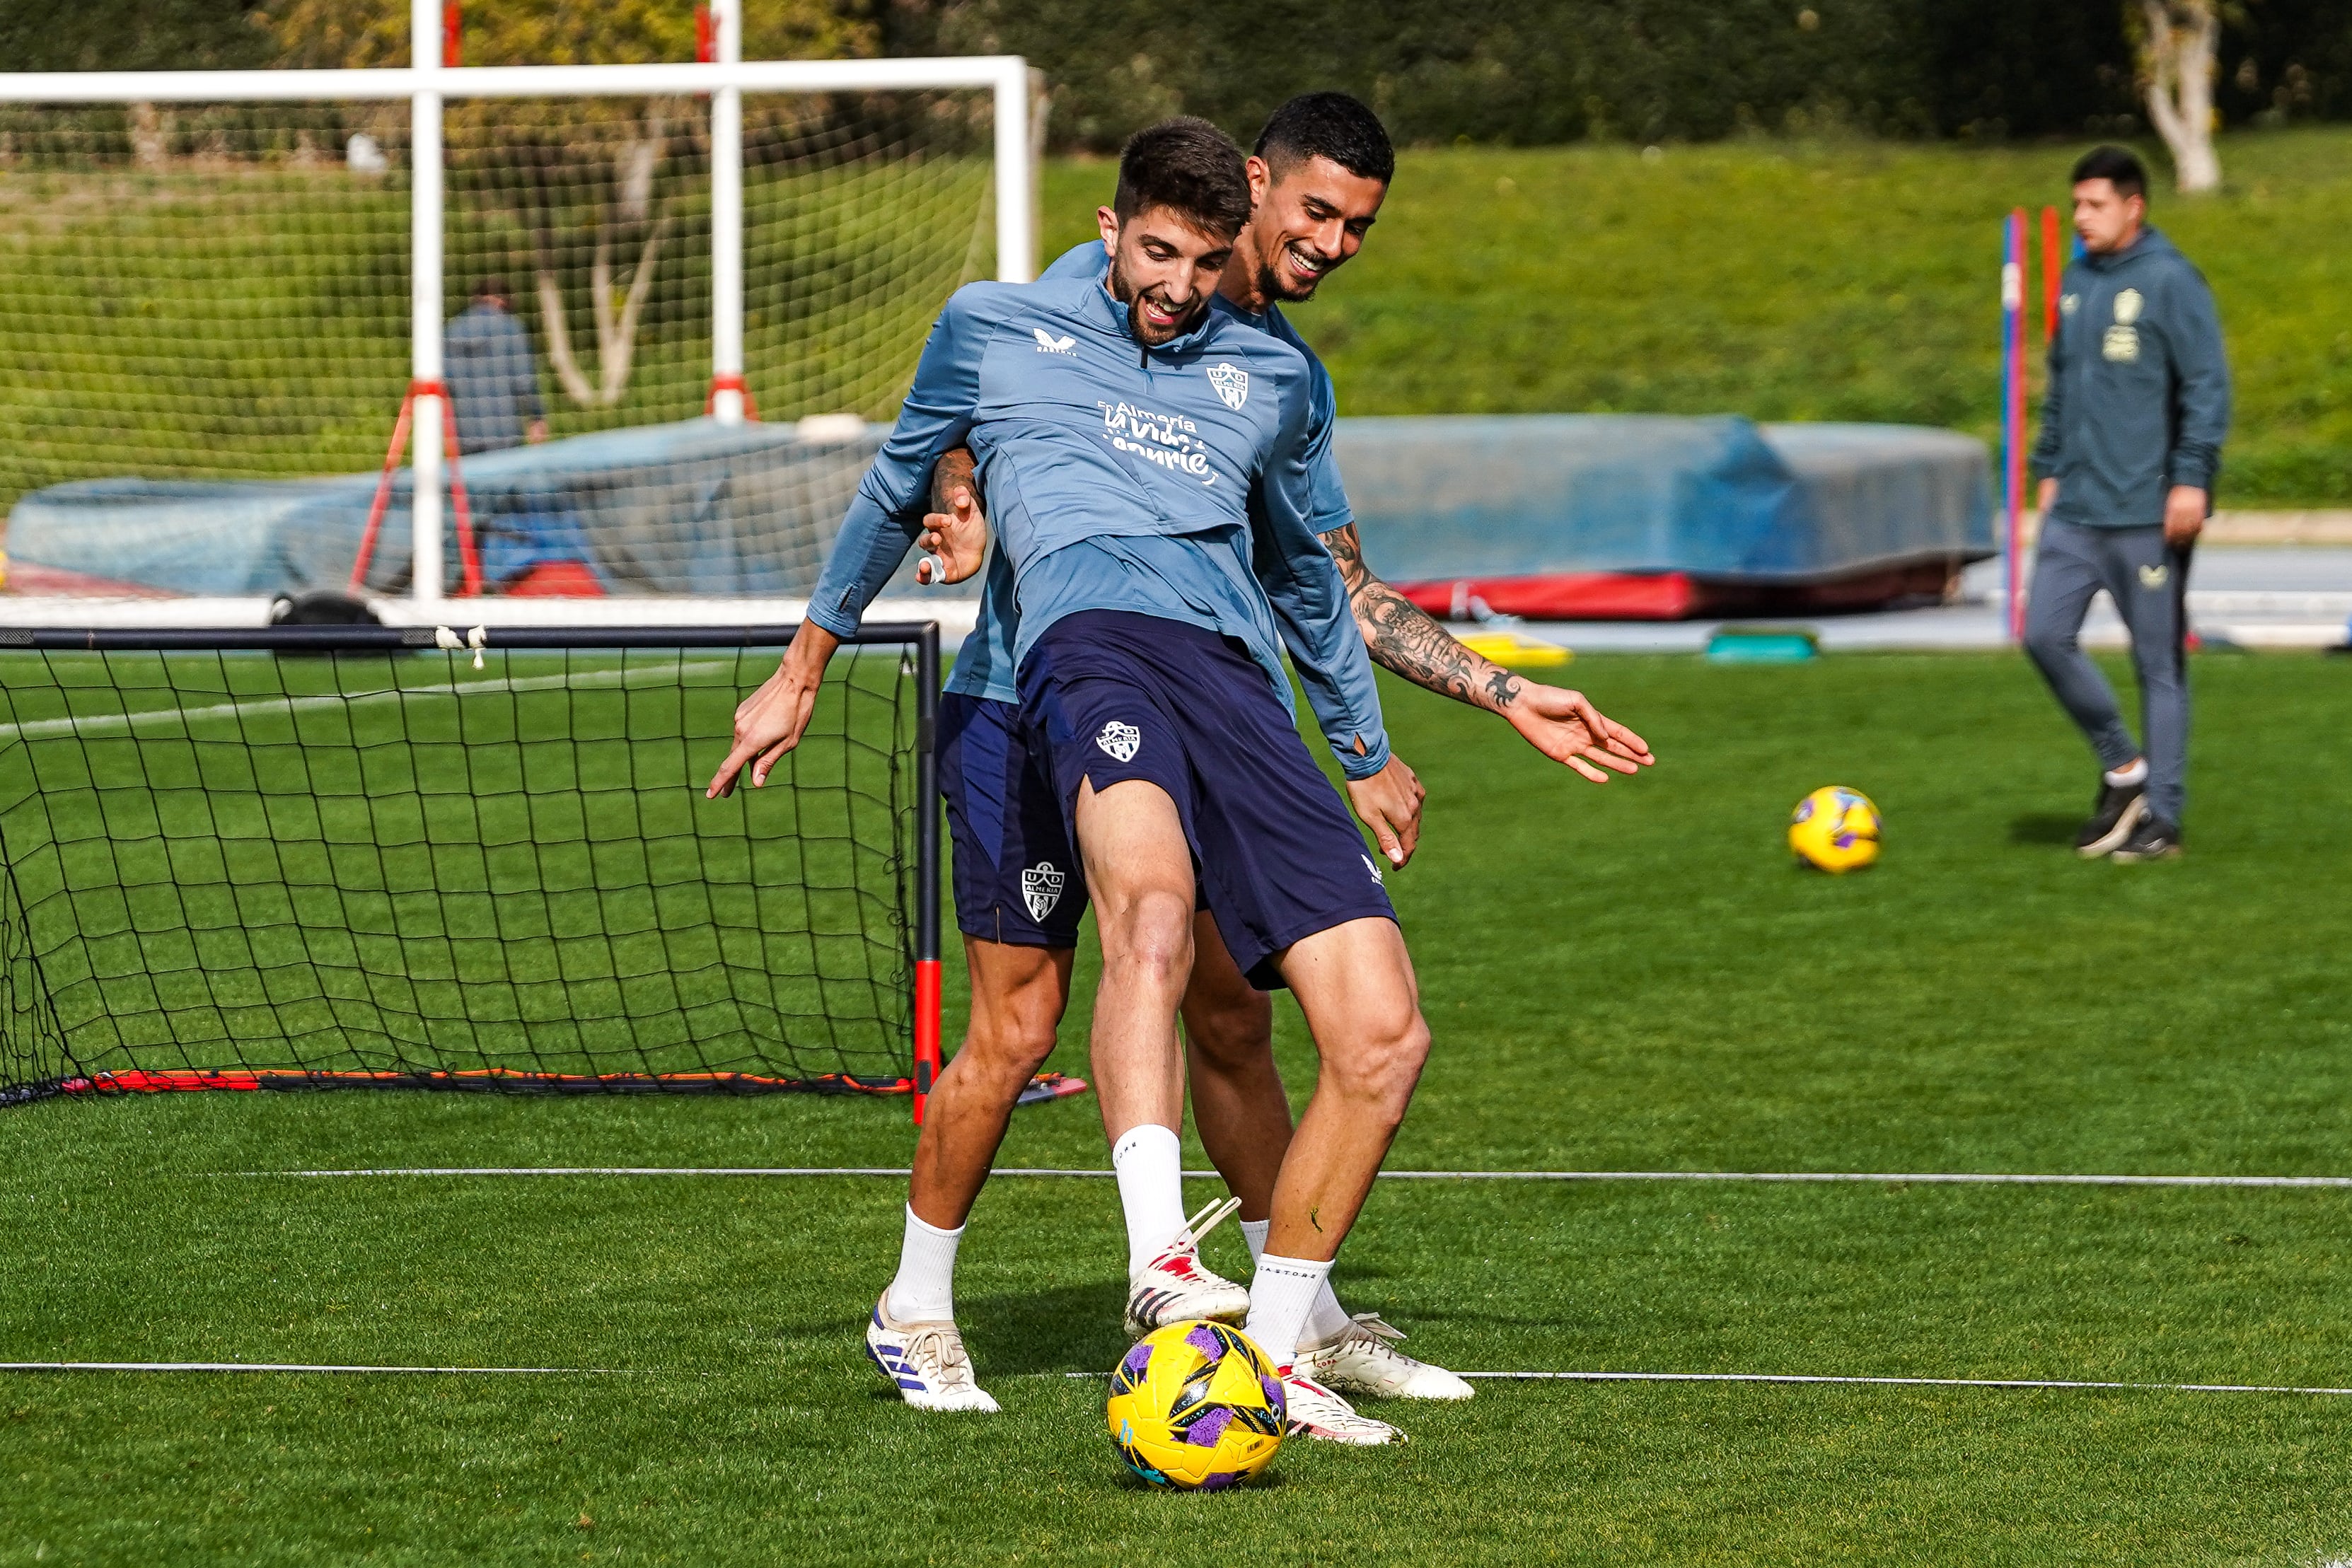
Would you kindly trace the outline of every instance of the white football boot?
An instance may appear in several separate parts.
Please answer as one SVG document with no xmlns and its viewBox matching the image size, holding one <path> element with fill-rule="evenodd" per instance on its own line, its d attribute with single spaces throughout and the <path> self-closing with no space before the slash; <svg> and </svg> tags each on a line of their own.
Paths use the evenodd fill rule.
<svg viewBox="0 0 2352 1568">
<path fill-rule="evenodd" d="M 1300 1364 L 1282 1375 L 1289 1434 L 1352 1446 L 1377 1446 L 1405 1442 L 1406 1435 L 1398 1427 L 1358 1413 L 1344 1398 L 1307 1375 Z"/>
<path fill-rule="evenodd" d="M 1473 1385 L 1448 1370 L 1416 1359 L 1394 1347 L 1406 1335 L 1373 1313 L 1359 1313 L 1337 1336 L 1321 1344 L 1299 1348 L 1295 1368 L 1333 1389 L 1359 1396 L 1438 1400 L 1465 1400 L 1474 1396 Z"/>
<path fill-rule="evenodd" d="M 952 1321 L 904 1323 L 895 1322 L 888 1316 L 886 1293 L 875 1311 L 866 1334 L 866 1353 L 885 1375 L 894 1382 L 906 1404 L 921 1410 L 997 1413 L 998 1403 L 979 1386 L 958 1328 Z"/>
<path fill-rule="evenodd" d="M 1137 1340 L 1164 1325 L 1204 1318 L 1237 1325 L 1245 1321 L 1250 1304 L 1248 1290 L 1205 1269 L 1197 1259 L 1200 1240 L 1240 1207 L 1238 1198 L 1227 1198 L 1204 1208 L 1156 1256 L 1131 1275 L 1124 1322 L 1129 1337 Z"/>
</svg>

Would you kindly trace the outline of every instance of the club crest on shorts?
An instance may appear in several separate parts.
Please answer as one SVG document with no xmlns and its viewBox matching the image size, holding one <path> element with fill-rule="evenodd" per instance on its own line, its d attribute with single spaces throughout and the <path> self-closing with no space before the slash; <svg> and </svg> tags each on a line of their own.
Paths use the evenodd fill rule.
<svg viewBox="0 0 2352 1568">
<path fill-rule="evenodd" d="M 2141 565 L 2137 570 L 2143 588 L 2156 591 L 2165 586 L 2168 574 L 2168 565 L 2163 564 Z"/>
<path fill-rule="evenodd" d="M 1066 875 L 1047 862 L 1041 862 L 1035 867 L 1024 869 L 1020 875 L 1024 899 L 1033 919 L 1042 921 L 1057 904 L 1066 884 Z"/>
<path fill-rule="evenodd" d="M 1133 726 L 1114 720 L 1107 723 L 1096 737 L 1096 745 L 1107 755 L 1122 763 L 1131 760 L 1139 750 L 1141 737 L 1139 729 Z"/>
<path fill-rule="evenodd" d="M 1237 412 L 1245 404 L 1249 388 L 1249 376 L 1245 371 L 1228 363 L 1221 363 L 1209 365 L 1206 373 L 1213 389 L 1226 406 Z"/>
<path fill-rule="evenodd" d="M 1384 883 L 1384 876 L 1379 866 L 1367 855 L 1361 855 L 1364 865 L 1376 883 Z"/>
</svg>

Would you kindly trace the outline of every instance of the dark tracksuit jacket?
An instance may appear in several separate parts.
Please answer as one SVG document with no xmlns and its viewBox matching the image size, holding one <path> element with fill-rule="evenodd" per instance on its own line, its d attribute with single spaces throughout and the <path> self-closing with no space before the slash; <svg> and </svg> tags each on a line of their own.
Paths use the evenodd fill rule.
<svg viewBox="0 0 2352 1568">
<path fill-rule="evenodd" d="M 2025 632 L 2026 648 L 2107 769 L 2145 754 L 2149 767 L 2147 804 L 2151 814 L 2177 827 L 2184 806 L 2189 704 L 2183 646 L 2189 550 L 2167 547 L 2161 528 L 2168 491 L 2179 485 L 2202 488 L 2210 505 L 2230 417 L 2230 381 L 2214 300 L 2201 275 L 2161 233 L 2148 229 L 2119 254 L 2079 257 L 2063 275 L 2060 329 L 2049 350 L 2049 385 L 2032 464 L 2037 477 L 2056 477 L 2059 487 L 2037 548 Z M 2141 692 L 2146 746 L 2134 742 L 2108 682 L 2078 647 L 2078 632 L 2095 595 L 2104 588 L 2129 629 Z"/>
<path fill-rule="evenodd" d="M 2159 232 L 2146 228 L 2131 246 L 2114 256 L 2084 256 L 2069 266 L 2062 286 L 2060 332 L 2051 344 L 2042 429 L 2032 455 L 2036 477 L 2056 476 L 2061 484 L 2052 517 L 2095 528 L 2161 525 L 2168 488 L 2189 485 L 2211 492 L 2230 418 L 2231 390 L 2219 320 L 2210 291 L 2194 266 Z"/>
</svg>

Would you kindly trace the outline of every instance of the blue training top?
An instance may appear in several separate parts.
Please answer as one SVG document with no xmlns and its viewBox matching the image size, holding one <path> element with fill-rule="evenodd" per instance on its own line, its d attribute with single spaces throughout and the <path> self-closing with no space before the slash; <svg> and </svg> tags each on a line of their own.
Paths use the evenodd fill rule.
<svg viewBox="0 0 2352 1568">
<path fill-rule="evenodd" d="M 1214 303 L 1236 320 L 1265 331 L 1297 350 L 1308 362 L 1310 380 L 1307 471 L 1313 528 L 1319 536 L 1344 527 L 1353 520 L 1331 444 L 1336 416 L 1336 397 L 1328 371 L 1276 306 L 1260 317 L 1244 311 L 1220 297 Z M 1012 569 L 1003 550 L 990 552 L 975 627 L 958 655 L 947 688 L 950 692 L 992 700 L 1017 702 L 1016 665 L 1012 653 L 1017 625 Z M 1098 279 L 1108 272 L 1109 253 L 1098 239 L 1072 247 L 1045 270 L 1043 280 Z"/>
<path fill-rule="evenodd" d="M 930 472 L 940 455 L 961 443 L 972 447 L 1002 559 L 1010 566 L 1013 667 L 1055 620 L 1084 609 L 1118 610 L 1177 620 L 1238 639 L 1257 661 L 1287 709 L 1290 691 L 1280 652 L 1287 646 L 1319 725 L 1348 777 L 1370 777 L 1390 757 L 1370 665 L 1339 575 L 1318 533 L 1335 525 L 1318 516 L 1311 473 L 1312 377 L 1301 353 L 1230 310 L 1212 308 L 1192 331 L 1150 350 L 1133 336 L 1127 311 L 1096 278 L 967 285 L 953 297 L 933 329 L 895 429 L 861 484 L 811 600 L 808 619 L 838 635 L 847 635 L 910 549 L 929 506 Z"/>
</svg>

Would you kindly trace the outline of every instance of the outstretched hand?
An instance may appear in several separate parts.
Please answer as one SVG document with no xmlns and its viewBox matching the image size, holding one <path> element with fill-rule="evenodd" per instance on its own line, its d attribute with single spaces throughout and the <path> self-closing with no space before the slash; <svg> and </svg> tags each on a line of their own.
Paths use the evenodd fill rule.
<svg viewBox="0 0 2352 1568">
<path fill-rule="evenodd" d="M 958 482 L 948 490 L 945 511 L 926 514 L 918 544 L 925 555 L 915 569 L 918 582 L 926 586 L 957 583 L 968 580 L 982 569 L 989 537 L 987 519 L 971 486 Z"/>
<path fill-rule="evenodd" d="M 840 643 L 837 637 L 811 622 L 803 622 L 776 673 L 737 707 L 734 719 L 734 745 L 706 789 L 707 800 L 730 796 L 743 769 L 749 765 L 752 787 L 762 788 L 776 763 L 797 745 L 805 732 L 828 660 Z"/>
<path fill-rule="evenodd" d="M 1636 733 L 1601 714 L 1581 692 L 1521 680 L 1512 700 L 1500 710 L 1516 729 L 1544 755 L 1574 769 L 1592 783 L 1607 783 L 1611 772 L 1632 775 L 1656 760 L 1644 741 Z"/>
<path fill-rule="evenodd" d="M 1372 831 L 1382 852 L 1392 865 L 1402 867 L 1409 861 L 1417 843 L 1421 812 L 1425 792 L 1412 770 L 1394 754 L 1382 770 L 1368 779 L 1346 780 L 1346 789 L 1356 814 Z"/>
</svg>

